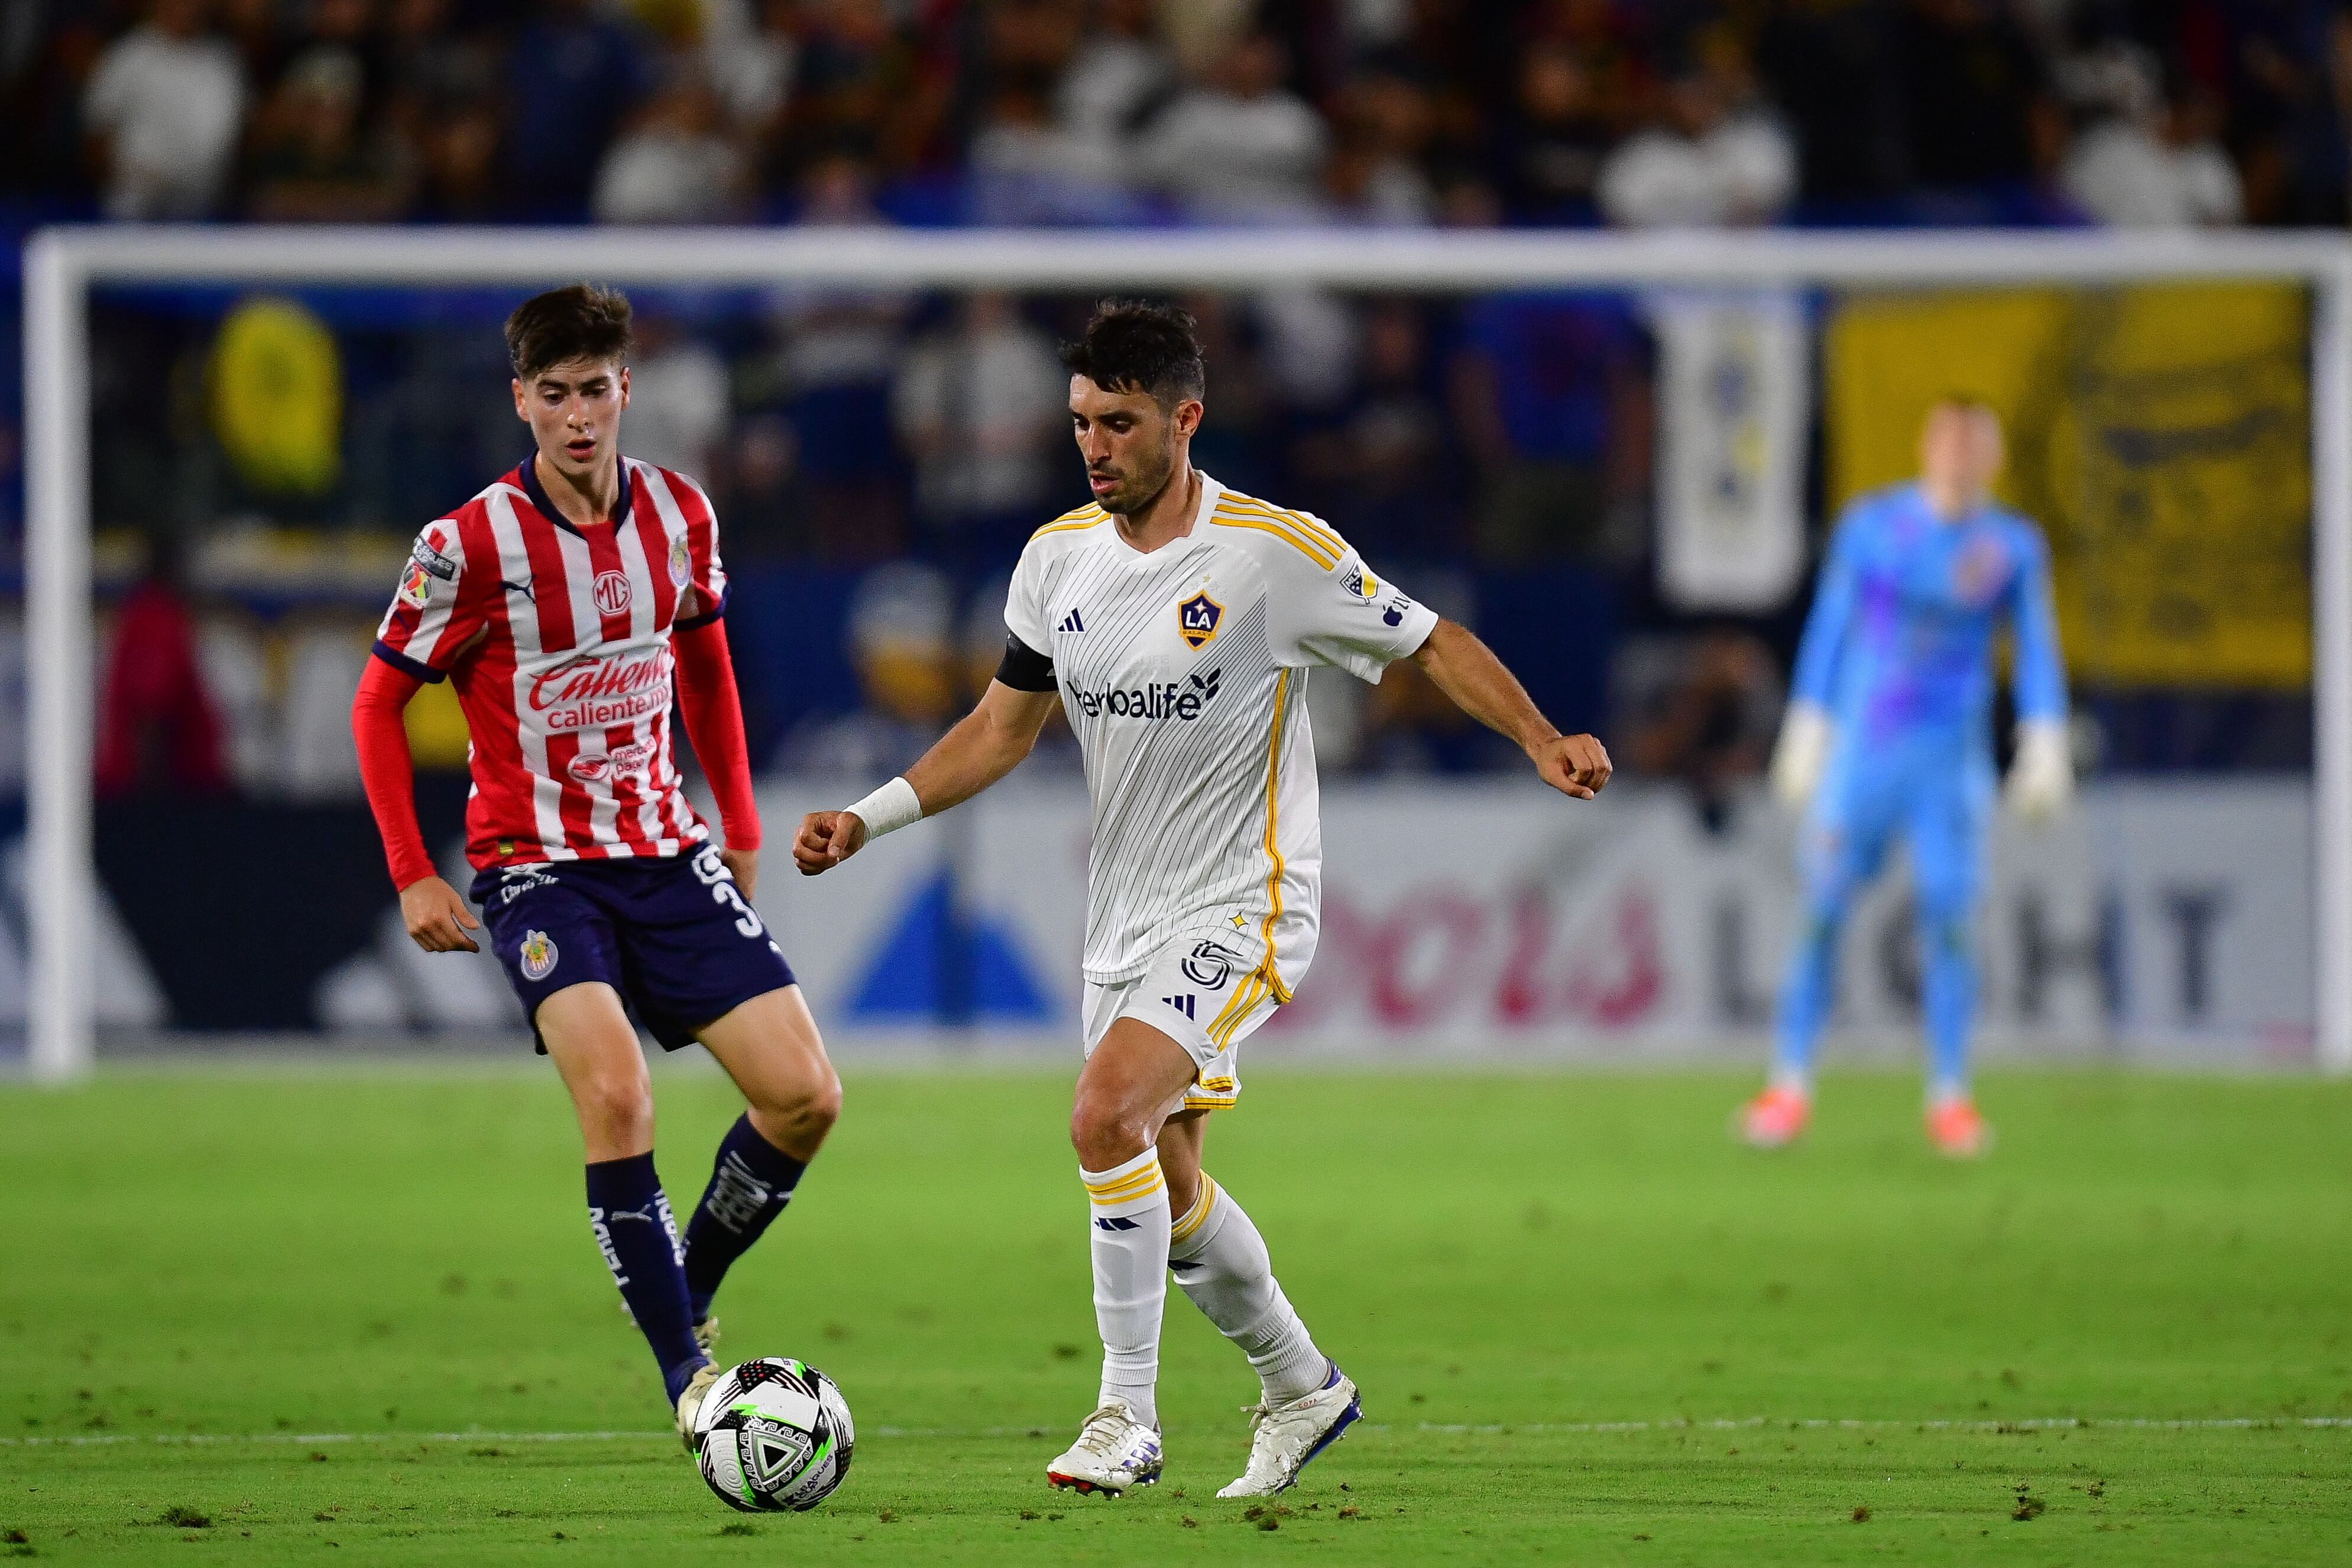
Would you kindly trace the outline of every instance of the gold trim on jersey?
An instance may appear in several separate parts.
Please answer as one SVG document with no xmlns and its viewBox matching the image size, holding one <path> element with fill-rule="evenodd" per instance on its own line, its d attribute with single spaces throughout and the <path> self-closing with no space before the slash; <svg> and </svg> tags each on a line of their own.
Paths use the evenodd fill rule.
<svg viewBox="0 0 2352 1568">
<path fill-rule="evenodd" d="M 1265 957 L 1260 970 L 1278 1003 L 1287 1004 L 1291 997 L 1277 971 L 1274 930 L 1282 911 L 1281 885 L 1285 866 L 1277 840 L 1277 793 L 1289 668 L 1286 668 L 1278 674 L 1270 733 L 1266 792 L 1266 823 L 1265 843 L 1271 867 L 1267 883 L 1269 909 L 1261 927 Z"/>
<path fill-rule="evenodd" d="M 1264 513 L 1290 522 L 1336 552 L 1344 555 L 1348 546 L 1338 531 L 1310 514 L 1282 508 L 1267 500 L 1228 489 L 1223 499 L 1234 502 L 1239 510 Z"/>
<path fill-rule="evenodd" d="M 1050 533 L 1087 529 L 1103 521 L 1107 515 L 1097 504 L 1089 503 L 1063 515 L 1048 524 L 1035 531 L 1031 537 L 1033 542 Z"/>
<path fill-rule="evenodd" d="M 1291 524 L 1286 514 L 1253 511 L 1235 507 L 1229 510 L 1230 498 L 1222 501 L 1211 519 L 1213 523 L 1265 532 L 1284 540 L 1327 571 L 1336 569 L 1339 556 L 1329 552 L 1303 530 Z"/>
</svg>

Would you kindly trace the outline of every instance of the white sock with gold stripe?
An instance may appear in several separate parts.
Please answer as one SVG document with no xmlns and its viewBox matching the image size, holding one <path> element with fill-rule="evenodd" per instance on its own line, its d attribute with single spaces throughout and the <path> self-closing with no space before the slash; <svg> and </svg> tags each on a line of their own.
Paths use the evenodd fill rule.
<svg viewBox="0 0 2352 1568">
<path fill-rule="evenodd" d="M 1155 1390 L 1171 1238 L 1171 1205 L 1156 1147 L 1106 1172 L 1080 1172 L 1089 1197 L 1096 1313 L 1105 1350 L 1100 1401 L 1123 1400 L 1143 1424 L 1157 1426 Z"/>
<path fill-rule="evenodd" d="M 1268 1405 L 1286 1404 L 1323 1385 L 1329 1365 L 1273 1276 L 1269 1251 L 1250 1216 L 1204 1172 L 1194 1205 L 1171 1227 L 1171 1267 L 1185 1294 L 1223 1333 L 1244 1350 L 1262 1381 Z"/>
</svg>

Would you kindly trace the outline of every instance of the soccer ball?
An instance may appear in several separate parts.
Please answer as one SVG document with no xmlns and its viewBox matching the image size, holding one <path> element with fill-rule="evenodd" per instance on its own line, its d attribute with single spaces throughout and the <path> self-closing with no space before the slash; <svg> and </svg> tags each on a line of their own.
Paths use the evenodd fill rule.
<svg viewBox="0 0 2352 1568">
<path fill-rule="evenodd" d="M 855 1438 L 852 1415 L 838 1386 L 823 1373 L 792 1358 L 763 1358 L 741 1363 L 723 1373 L 706 1394 L 695 1415 L 697 1462 L 703 1479 L 723 1501 L 742 1511 L 798 1511 L 814 1508 L 837 1489 L 849 1470 Z"/>
</svg>

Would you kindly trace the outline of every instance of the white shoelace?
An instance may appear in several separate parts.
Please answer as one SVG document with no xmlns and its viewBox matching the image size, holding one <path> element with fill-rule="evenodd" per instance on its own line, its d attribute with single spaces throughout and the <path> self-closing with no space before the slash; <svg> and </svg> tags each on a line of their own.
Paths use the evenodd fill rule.
<svg viewBox="0 0 2352 1568">
<path fill-rule="evenodd" d="M 1126 1427 L 1132 1420 L 1117 1406 L 1106 1405 L 1097 1409 L 1085 1423 L 1074 1447 L 1108 1461 L 1118 1456 Z"/>
</svg>

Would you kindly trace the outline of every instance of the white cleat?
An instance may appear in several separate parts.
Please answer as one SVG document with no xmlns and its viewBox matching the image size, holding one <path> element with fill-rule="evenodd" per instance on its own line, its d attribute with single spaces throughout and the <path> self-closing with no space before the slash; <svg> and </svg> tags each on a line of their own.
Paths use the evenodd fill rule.
<svg viewBox="0 0 2352 1568">
<path fill-rule="evenodd" d="M 1294 1484 L 1304 1467 L 1335 1441 L 1362 1415 L 1358 1388 L 1333 1363 L 1324 1387 L 1280 1406 L 1259 1405 L 1248 1408 L 1254 1424 L 1251 1454 L 1244 1473 L 1216 1494 L 1221 1500 L 1277 1495 Z"/>
<path fill-rule="evenodd" d="M 720 1370 L 717 1364 L 706 1362 L 693 1375 L 679 1396 L 677 1407 L 677 1425 L 682 1442 L 689 1454 L 696 1450 L 696 1416 L 705 1397 L 720 1375 Z"/>
<path fill-rule="evenodd" d="M 1125 1402 L 1111 1401 L 1088 1416 L 1074 1446 L 1048 1465 L 1047 1479 L 1052 1487 L 1074 1489 L 1083 1494 L 1100 1492 L 1117 1497 L 1131 1488 L 1152 1485 L 1160 1479 L 1163 1466 L 1160 1431 L 1137 1420 Z"/>
<path fill-rule="evenodd" d="M 697 1344 L 705 1354 L 715 1359 L 715 1347 L 720 1337 L 719 1322 L 715 1316 L 709 1316 L 693 1325 L 692 1332 Z"/>
</svg>

